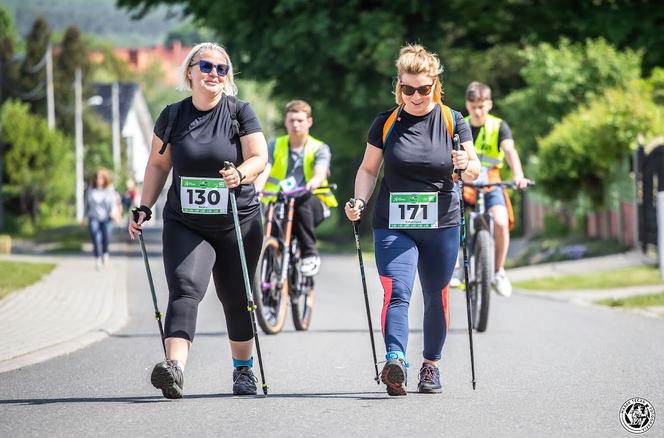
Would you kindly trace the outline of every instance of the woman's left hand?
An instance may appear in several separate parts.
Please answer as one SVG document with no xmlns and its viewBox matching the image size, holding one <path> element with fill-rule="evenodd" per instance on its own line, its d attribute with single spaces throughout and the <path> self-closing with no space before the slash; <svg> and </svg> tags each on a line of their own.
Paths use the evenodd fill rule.
<svg viewBox="0 0 664 438">
<path fill-rule="evenodd" d="M 227 170 L 222 168 L 219 173 L 223 178 L 227 187 L 230 189 L 234 188 L 240 185 L 240 177 L 238 171 L 233 166 Z"/>
<path fill-rule="evenodd" d="M 452 150 L 452 158 L 455 169 L 465 170 L 467 167 L 469 162 L 469 158 L 468 153 L 464 150 Z"/>
</svg>

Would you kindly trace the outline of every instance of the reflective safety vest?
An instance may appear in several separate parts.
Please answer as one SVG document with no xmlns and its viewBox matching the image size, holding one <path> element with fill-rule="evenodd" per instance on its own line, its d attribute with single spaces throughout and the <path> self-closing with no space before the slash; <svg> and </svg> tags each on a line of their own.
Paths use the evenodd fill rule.
<svg viewBox="0 0 664 438">
<path fill-rule="evenodd" d="M 491 115 L 487 115 L 486 121 L 479 131 L 476 139 L 474 145 L 482 167 L 493 169 L 493 168 L 500 169 L 503 167 L 504 157 L 504 151 L 500 148 L 499 141 L 499 132 L 502 119 Z M 465 119 L 469 126 L 471 125 L 470 116 L 467 116 Z"/>
<path fill-rule="evenodd" d="M 286 178 L 288 167 L 289 150 L 288 135 L 284 135 L 276 138 L 273 154 L 274 162 L 270 174 L 263 191 L 270 192 L 279 192 L 279 182 Z M 309 135 L 304 147 L 304 159 L 303 166 L 305 181 L 309 181 L 312 177 L 314 173 L 314 168 L 315 154 L 318 149 L 323 143 L 319 140 Z M 327 207 L 337 207 L 338 203 L 332 192 L 329 189 L 315 190 L 315 194 Z M 267 203 L 276 199 L 274 196 L 263 196 L 263 202 Z M 329 185 L 326 178 L 321 185 L 325 186 Z"/>
</svg>

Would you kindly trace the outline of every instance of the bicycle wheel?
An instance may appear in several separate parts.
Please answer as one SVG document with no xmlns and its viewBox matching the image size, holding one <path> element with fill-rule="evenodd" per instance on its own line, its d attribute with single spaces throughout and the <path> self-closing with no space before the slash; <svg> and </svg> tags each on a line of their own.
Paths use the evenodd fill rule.
<svg viewBox="0 0 664 438">
<path fill-rule="evenodd" d="M 471 311 L 474 329 L 479 332 L 483 332 L 487 329 L 490 299 L 491 283 L 494 271 L 494 249 L 492 237 L 488 230 L 481 230 L 477 235 L 474 248 L 474 270 L 475 276 L 472 288 L 471 299 Z"/>
<path fill-rule="evenodd" d="M 306 277 L 299 274 L 300 281 L 298 290 L 296 294 L 291 294 L 291 306 L 293 322 L 296 330 L 301 331 L 307 330 L 309 328 L 311 320 L 315 294 L 313 277 Z"/>
<path fill-rule="evenodd" d="M 259 259 L 258 267 L 255 278 L 254 299 L 257 307 L 256 312 L 256 316 L 260 326 L 266 334 L 275 334 L 281 331 L 284 325 L 286 319 L 288 299 L 288 281 L 285 281 L 281 287 L 279 287 L 279 281 L 281 270 L 282 258 L 282 252 L 279 242 L 274 238 L 268 238 L 264 242 Z"/>
</svg>

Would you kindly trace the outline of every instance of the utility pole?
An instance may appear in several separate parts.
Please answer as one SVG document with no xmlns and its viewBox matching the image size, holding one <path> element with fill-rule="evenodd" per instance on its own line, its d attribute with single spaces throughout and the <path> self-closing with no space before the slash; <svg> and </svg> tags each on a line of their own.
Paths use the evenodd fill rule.
<svg viewBox="0 0 664 438">
<path fill-rule="evenodd" d="M 82 95 L 82 73 L 80 67 L 75 68 L 75 80 L 74 84 L 75 98 L 75 155 L 76 187 L 76 218 L 79 223 L 83 220 L 84 206 L 83 193 L 84 195 L 83 168 L 83 125 L 82 114 L 83 110 Z"/>
<path fill-rule="evenodd" d="M 120 142 L 120 123 L 119 100 L 119 83 L 115 81 L 112 85 L 112 154 L 115 180 L 117 180 L 120 174 L 121 159 Z"/>
<path fill-rule="evenodd" d="M 53 64 L 52 49 L 52 45 L 49 41 L 47 48 L 46 55 L 46 77 L 47 85 L 46 83 L 47 95 L 47 116 L 48 126 L 50 130 L 54 130 L 55 126 L 54 92 L 53 77 Z"/>
</svg>

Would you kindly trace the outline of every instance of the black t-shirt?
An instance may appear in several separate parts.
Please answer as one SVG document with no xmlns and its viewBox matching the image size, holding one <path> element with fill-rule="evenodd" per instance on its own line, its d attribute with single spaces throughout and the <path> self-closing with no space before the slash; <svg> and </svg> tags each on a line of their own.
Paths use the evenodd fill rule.
<svg viewBox="0 0 664 438">
<path fill-rule="evenodd" d="M 221 178 L 219 172 L 223 167 L 225 161 L 229 161 L 238 166 L 244 161 L 239 136 L 234 134 L 227 98 L 224 94 L 217 106 L 207 111 L 201 111 L 195 108 L 190 97 L 183 100 L 171 133 L 171 158 L 173 166 L 172 181 L 164 211 L 164 218 L 178 220 L 193 228 L 209 230 L 224 230 L 234 228 L 232 212 L 229 199 L 226 214 L 194 214 L 182 212 L 180 193 L 181 177 Z M 242 184 L 236 192 L 238 212 L 241 221 L 251 218 L 260 210 L 253 184 Z M 237 119 L 243 136 L 261 131 L 261 127 L 254 111 L 248 103 L 237 99 Z M 162 140 L 168 121 L 168 107 L 162 111 L 155 124 L 154 134 Z"/>
<path fill-rule="evenodd" d="M 368 135 L 368 143 L 383 150 L 384 162 L 384 176 L 381 183 L 374 213 L 374 228 L 389 228 L 389 193 L 394 192 L 438 192 L 438 228 L 457 226 L 460 221 L 458 196 L 454 190 L 452 154 L 453 144 L 441 114 L 440 106 L 436 105 L 431 112 L 423 116 L 412 115 L 403 110 L 395 124 L 385 146 L 382 141 L 383 127 L 392 110 L 380 113 L 373 122 Z M 462 115 L 456 111 L 452 111 L 461 143 L 472 140 L 471 133 Z"/>
</svg>

